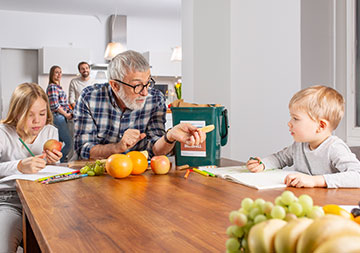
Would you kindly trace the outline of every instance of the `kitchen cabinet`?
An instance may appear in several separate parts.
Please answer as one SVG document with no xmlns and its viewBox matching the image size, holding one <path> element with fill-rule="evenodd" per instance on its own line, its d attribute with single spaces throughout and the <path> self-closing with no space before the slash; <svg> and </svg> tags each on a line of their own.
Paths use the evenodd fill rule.
<svg viewBox="0 0 360 253">
<path fill-rule="evenodd" d="M 148 61 L 151 67 L 151 74 L 154 76 L 179 77 L 181 76 L 181 62 L 179 61 L 173 61 L 175 62 L 170 61 L 171 55 L 172 54 L 171 50 L 167 51 L 155 51 L 147 52 L 143 53 L 144 56 Z"/>
<path fill-rule="evenodd" d="M 89 62 L 91 55 L 91 50 L 86 48 L 73 48 L 71 47 L 65 48 L 49 47 L 45 47 L 38 50 L 39 54 L 38 56 L 39 62 L 39 74 L 49 74 L 50 69 L 53 65 L 57 65 L 61 67 L 63 74 L 69 74 L 73 75 L 78 73 L 78 69 L 77 66 L 79 62 L 84 61 Z"/>
</svg>

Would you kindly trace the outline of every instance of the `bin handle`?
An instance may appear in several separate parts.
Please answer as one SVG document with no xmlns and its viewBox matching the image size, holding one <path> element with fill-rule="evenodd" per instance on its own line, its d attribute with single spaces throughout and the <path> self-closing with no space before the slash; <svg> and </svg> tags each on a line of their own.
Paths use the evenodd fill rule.
<svg viewBox="0 0 360 253">
<path fill-rule="evenodd" d="M 228 133 L 228 116 L 227 109 L 224 109 L 224 111 L 222 113 L 225 119 L 224 118 L 225 122 L 225 134 L 222 136 L 220 137 L 223 138 L 227 137 Z"/>
</svg>

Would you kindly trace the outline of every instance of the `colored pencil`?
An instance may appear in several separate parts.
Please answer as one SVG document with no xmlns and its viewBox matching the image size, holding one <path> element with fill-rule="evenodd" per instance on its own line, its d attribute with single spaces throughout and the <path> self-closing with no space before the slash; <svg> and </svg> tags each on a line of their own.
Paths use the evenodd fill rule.
<svg viewBox="0 0 360 253">
<path fill-rule="evenodd" d="M 34 158 L 35 156 L 25 143 L 19 136 L 20 143 L 21 142 L 23 145 Z"/>
<path fill-rule="evenodd" d="M 41 182 L 44 184 L 50 184 L 60 182 L 76 179 L 88 176 L 88 174 L 82 174 L 78 175 L 72 175 L 60 178 L 58 178 L 47 181 Z"/>
<path fill-rule="evenodd" d="M 75 170 L 75 171 L 64 173 L 53 175 L 54 176 L 44 177 L 36 180 L 39 182 L 47 180 L 57 178 L 55 177 L 60 177 L 69 175 L 76 174 L 80 172 L 80 170 Z"/>
</svg>

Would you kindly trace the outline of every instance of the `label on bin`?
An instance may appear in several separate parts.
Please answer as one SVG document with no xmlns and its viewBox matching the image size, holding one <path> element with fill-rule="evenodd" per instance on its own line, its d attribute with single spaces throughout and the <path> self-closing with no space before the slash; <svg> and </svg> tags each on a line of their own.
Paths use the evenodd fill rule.
<svg viewBox="0 0 360 253">
<path fill-rule="evenodd" d="M 181 143 L 181 156 L 200 157 L 206 157 L 206 139 L 204 142 L 197 146 L 189 146 L 185 144 Z M 201 128 L 205 126 L 207 122 L 203 121 L 183 121 L 183 120 L 179 122 L 182 123 L 189 123 L 197 127 L 197 128 Z"/>
</svg>

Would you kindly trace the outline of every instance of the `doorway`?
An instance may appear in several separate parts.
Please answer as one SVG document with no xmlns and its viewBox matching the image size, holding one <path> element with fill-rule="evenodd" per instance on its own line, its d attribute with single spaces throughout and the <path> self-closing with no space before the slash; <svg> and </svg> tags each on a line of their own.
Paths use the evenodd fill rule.
<svg viewBox="0 0 360 253">
<path fill-rule="evenodd" d="M 7 114 L 9 106 L 11 96 L 14 90 L 19 84 L 27 82 L 33 82 L 38 83 L 38 50 L 28 49 L 6 49 L 2 48 L 4 49 L 0 49 L 0 113 L 1 119 L 5 118 Z"/>
</svg>

